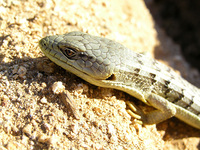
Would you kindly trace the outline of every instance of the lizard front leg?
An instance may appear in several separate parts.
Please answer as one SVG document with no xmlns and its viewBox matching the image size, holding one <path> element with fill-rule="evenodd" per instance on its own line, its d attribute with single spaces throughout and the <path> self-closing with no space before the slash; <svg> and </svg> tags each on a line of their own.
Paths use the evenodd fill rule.
<svg viewBox="0 0 200 150">
<path fill-rule="evenodd" d="M 145 124 L 156 124 L 161 122 L 174 116 L 175 116 L 176 112 L 176 109 L 172 103 L 160 96 L 152 93 L 148 96 L 147 97 L 147 101 L 152 107 L 156 108 L 156 110 L 146 113 L 145 113 L 140 109 L 132 103 L 131 102 L 127 102 L 127 104 L 130 108 L 131 110 L 132 111 L 128 110 L 128 113 L 133 117 L 140 120 Z M 139 115 L 140 117 L 137 116 Z"/>
</svg>

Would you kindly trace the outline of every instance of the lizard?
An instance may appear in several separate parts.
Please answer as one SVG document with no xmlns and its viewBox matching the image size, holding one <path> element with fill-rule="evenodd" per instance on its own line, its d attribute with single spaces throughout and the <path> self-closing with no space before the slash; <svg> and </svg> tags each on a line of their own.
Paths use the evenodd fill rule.
<svg viewBox="0 0 200 150">
<path fill-rule="evenodd" d="M 73 31 L 62 35 L 58 35 L 46 36 L 39 41 L 39 46 L 42 52 L 52 61 L 66 70 L 74 74 L 92 84 L 100 87 L 111 88 L 123 91 L 149 105 L 155 108 L 155 110 L 145 113 L 141 112 L 134 104 L 127 102 L 131 109 L 129 112 L 134 118 L 134 114 L 138 114 L 141 121 L 145 124 L 156 124 L 174 116 L 186 123 L 200 130 L 200 89 L 190 83 L 177 74 L 172 69 L 152 58 L 146 57 L 148 56 L 133 51 L 119 43 L 109 39 L 101 37 L 89 35 L 89 34 L 77 31 Z"/>
</svg>

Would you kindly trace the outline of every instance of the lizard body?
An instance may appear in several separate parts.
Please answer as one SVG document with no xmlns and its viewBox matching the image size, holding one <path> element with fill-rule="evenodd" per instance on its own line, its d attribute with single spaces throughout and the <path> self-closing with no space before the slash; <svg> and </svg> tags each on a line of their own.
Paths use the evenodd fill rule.
<svg viewBox="0 0 200 150">
<path fill-rule="evenodd" d="M 136 53 L 133 51 L 114 41 L 105 38 L 94 36 L 84 33 L 76 31 L 61 35 L 48 36 L 40 40 L 39 45 L 44 54 L 55 63 L 68 71 L 76 75 L 90 83 L 101 87 L 112 88 L 123 91 L 137 98 L 147 104 L 152 106 L 157 109 L 147 114 L 142 114 L 142 121 L 146 124 L 152 124 L 160 122 L 174 116 L 194 127 L 200 129 L 200 90 L 176 74 L 173 70 L 161 63 L 144 55 Z"/>
</svg>

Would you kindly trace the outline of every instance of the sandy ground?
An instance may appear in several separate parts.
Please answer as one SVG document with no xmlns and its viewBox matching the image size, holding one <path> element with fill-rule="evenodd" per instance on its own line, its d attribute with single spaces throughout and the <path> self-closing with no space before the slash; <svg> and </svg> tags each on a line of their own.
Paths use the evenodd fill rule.
<svg viewBox="0 0 200 150">
<path fill-rule="evenodd" d="M 95 35 L 106 37 L 119 42 L 131 49 L 137 52 L 142 52 L 157 59 L 176 70 L 180 74 L 189 81 L 200 88 L 200 75 L 198 71 L 187 64 L 181 55 L 179 46 L 173 43 L 155 23 L 142 0 L 126 0 L 122 1 L 118 0 L 98 0 L 100 1 L 91 0 L 79 1 L 81 0 L 55 1 L 48 0 L 44 1 L 40 0 L 33 1 L 29 0 L 23 1 L 4 1 L 0 0 L 0 7 L 0 86 L 0 149 L 194 149 L 200 149 L 200 131 L 187 125 L 175 118 L 170 119 L 157 125 L 142 126 L 134 122 L 134 120 L 126 111 L 125 100 L 133 100 L 141 106 L 146 107 L 147 106 L 132 97 L 122 92 L 110 89 L 100 88 L 89 84 L 81 79 L 57 66 L 45 57 L 40 50 L 38 46 L 38 41 L 47 35 L 61 34 L 76 30 L 86 32 Z M 69 92 L 74 101 L 78 117 L 74 117 L 73 113 L 63 102 L 61 96 L 53 93 L 52 86 L 56 81 L 61 81 Z"/>
</svg>

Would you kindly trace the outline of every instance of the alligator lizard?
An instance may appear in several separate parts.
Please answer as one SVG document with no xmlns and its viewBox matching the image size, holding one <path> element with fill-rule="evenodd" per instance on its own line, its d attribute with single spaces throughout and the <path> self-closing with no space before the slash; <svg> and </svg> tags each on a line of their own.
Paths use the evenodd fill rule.
<svg viewBox="0 0 200 150">
<path fill-rule="evenodd" d="M 104 38 L 90 35 L 85 33 L 75 31 L 61 35 L 47 36 L 39 41 L 39 45 L 43 53 L 51 60 L 61 67 L 85 80 L 90 83 L 101 87 L 112 88 L 123 91 L 151 106 L 153 106 L 156 110 L 145 114 L 138 111 L 136 107 L 129 103 L 133 110 L 131 111 L 141 114 L 141 119 L 144 124 L 151 124 L 158 123 L 174 116 L 194 127 L 200 129 L 200 89 L 192 85 L 174 72 L 173 70 L 161 63 L 144 55 L 136 53 L 133 51 L 114 41 Z"/>
</svg>

